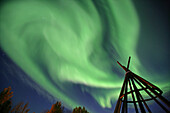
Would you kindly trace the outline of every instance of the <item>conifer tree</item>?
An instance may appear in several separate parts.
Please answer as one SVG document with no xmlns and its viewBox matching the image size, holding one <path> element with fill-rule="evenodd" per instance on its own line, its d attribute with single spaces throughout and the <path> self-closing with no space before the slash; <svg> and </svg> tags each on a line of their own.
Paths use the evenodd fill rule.
<svg viewBox="0 0 170 113">
<path fill-rule="evenodd" d="M 4 88 L 4 89 L 0 94 L 0 113 L 8 113 L 10 111 L 12 102 L 11 103 L 11 99 L 13 95 L 12 96 L 13 92 L 11 92 L 11 87 L 7 87 L 9 88 Z"/>
<path fill-rule="evenodd" d="M 4 89 L 0 94 L 0 105 L 1 105 L 13 97 L 12 93 L 13 95 L 13 92 L 11 92 L 11 87 L 9 86 L 8 88 L 4 88 Z"/>
<path fill-rule="evenodd" d="M 89 113 L 85 108 L 84 106 L 83 109 L 80 107 L 76 108 L 78 107 L 74 108 L 72 113 Z"/>
<path fill-rule="evenodd" d="M 11 113 L 28 113 L 31 110 L 27 108 L 28 107 L 28 103 L 24 105 L 24 103 L 22 102 L 15 106 L 11 111 Z M 23 105 L 24 105 L 24 106 Z"/>
<path fill-rule="evenodd" d="M 61 102 L 56 102 L 56 103 L 52 105 L 51 110 L 46 113 L 63 113 L 64 107 L 62 107 Z"/>
</svg>

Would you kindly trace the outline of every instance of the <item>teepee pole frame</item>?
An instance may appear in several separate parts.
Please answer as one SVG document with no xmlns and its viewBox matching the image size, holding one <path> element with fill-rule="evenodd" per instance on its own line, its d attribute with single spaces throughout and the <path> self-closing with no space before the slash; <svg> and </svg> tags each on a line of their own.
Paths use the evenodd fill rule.
<svg viewBox="0 0 170 113">
<path fill-rule="evenodd" d="M 139 76 L 135 74 L 129 70 L 130 61 L 131 57 L 129 57 L 128 64 L 127 63 L 127 68 L 121 64 L 117 61 L 117 62 L 126 72 L 125 77 L 118 100 L 115 108 L 114 113 L 120 113 L 120 112 L 124 113 L 128 113 L 128 103 L 133 103 L 136 113 L 140 112 L 139 111 L 138 112 L 139 108 L 142 113 L 146 113 L 145 109 L 146 110 L 150 113 L 152 113 L 149 107 L 146 102 L 147 101 L 154 100 L 162 109 L 168 113 L 170 112 L 163 104 L 156 99 L 158 97 L 163 103 L 169 107 L 170 107 L 170 103 L 167 99 L 162 96 L 162 90 L 148 81 Z M 152 98 L 146 99 L 143 98 L 141 93 L 139 92 L 143 90 Z M 132 100 L 133 101 L 128 101 L 128 94 L 130 94 L 131 92 Z M 138 89 L 135 83 L 137 83 L 141 88 L 142 89 Z M 128 93 L 128 87 L 130 90 Z M 136 99 L 135 101 L 135 97 L 136 95 Z M 152 92 L 153 94 L 149 93 Z M 154 94 L 155 96 L 152 95 Z M 123 101 L 123 106 L 122 104 Z M 129 84 L 129 87 L 128 86 Z M 137 103 L 139 104 L 136 104 Z"/>
</svg>

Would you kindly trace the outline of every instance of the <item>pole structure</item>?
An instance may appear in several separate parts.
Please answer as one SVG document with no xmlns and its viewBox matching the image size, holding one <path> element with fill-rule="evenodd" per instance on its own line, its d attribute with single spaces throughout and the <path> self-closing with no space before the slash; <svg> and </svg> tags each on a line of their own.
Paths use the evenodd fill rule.
<svg viewBox="0 0 170 113">
<path fill-rule="evenodd" d="M 147 101 L 153 100 L 164 110 L 168 113 L 170 113 L 170 111 L 161 103 L 156 99 L 157 97 L 164 103 L 169 107 L 170 107 L 170 103 L 167 99 L 162 96 L 162 90 L 158 88 L 158 87 L 146 80 L 130 71 L 129 69 L 130 61 L 131 57 L 129 57 L 127 67 L 123 66 L 122 64 L 117 61 L 118 64 L 124 69 L 126 73 L 125 72 L 125 77 L 118 100 L 115 108 L 114 113 L 118 113 L 122 112 L 123 113 L 127 113 L 128 111 L 128 103 L 134 103 L 134 106 L 136 113 L 140 112 L 138 110 L 139 108 L 142 113 L 146 113 L 145 108 L 147 109 L 149 113 L 152 113 L 149 107 L 146 102 Z M 145 100 L 140 92 L 141 91 L 143 90 L 148 94 L 150 98 Z M 128 98 L 128 94 L 130 94 L 130 92 L 133 100 L 134 101 L 129 101 Z M 135 83 L 136 83 L 142 88 L 137 88 Z M 154 96 L 147 90 L 149 90 L 156 96 Z M 130 90 L 128 93 L 128 87 Z M 134 93 L 136 96 L 136 101 L 135 98 Z M 123 101 L 123 105 L 122 107 L 122 103 Z M 136 103 L 138 103 L 138 107 L 137 105 Z M 143 105 L 144 103 L 144 107 Z M 129 84 L 129 87 L 128 86 Z"/>
</svg>

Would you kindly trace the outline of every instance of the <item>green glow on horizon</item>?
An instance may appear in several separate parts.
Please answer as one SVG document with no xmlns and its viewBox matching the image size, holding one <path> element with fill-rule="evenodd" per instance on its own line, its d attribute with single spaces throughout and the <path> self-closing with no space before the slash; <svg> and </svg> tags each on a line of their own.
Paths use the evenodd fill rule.
<svg viewBox="0 0 170 113">
<path fill-rule="evenodd" d="M 103 48 L 103 31 L 106 29 L 103 24 L 99 13 L 91 0 L 80 2 L 71 0 L 64 1 L 60 0 L 56 2 L 44 1 L 18 1 L 6 3 L 0 10 L 0 45 L 3 49 L 10 57 L 17 64 L 28 74 L 30 78 L 51 95 L 62 100 L 68 106 L 73 108 L 74 106 L 82 104 L 73 100 L 65 93 L 69 88 L 70 92 L 73 88 L 64 83 L 68 83 L 81 84 L 93 88 L 101 88 L 104 90 L 96 91 L 91 91 L 87 88 L 81 88 L 91 94 L 102 107 L 111 107 L 111 101 L 118 98 L 119 91 L 123 81 L 118 75 L 105 67 L 109 67 L 110 65 L 114 65 L 114 67 L 118 67 L 115 61 L 108 57 L 107 53 Z M 120 57 L 114 57 L 123 64 L 127 63 L 128 56 L 131 55 L 133 60 L 131 63 L 130 68 L 136 73 L 141 74 L 140 68 L 144 69 L 140 63 L 136 51 L 136 45 L 138 41 L 139 25 L 138 17 L 131 1 L 123 1 L 110 0 L 106 1 L 103 1 L 103 8 L 105 11 L 109 25 L 107 29 L 112 30 L 109 34 L 110 42 Z M 54 86 L 56 85 L 64 92 L 62 92 Z M 54 84 L 48 79 L 51 78 L 55 84 Z M 114 88 L 118 88 L 117 90 L 113 90 Z"/>
</svg>

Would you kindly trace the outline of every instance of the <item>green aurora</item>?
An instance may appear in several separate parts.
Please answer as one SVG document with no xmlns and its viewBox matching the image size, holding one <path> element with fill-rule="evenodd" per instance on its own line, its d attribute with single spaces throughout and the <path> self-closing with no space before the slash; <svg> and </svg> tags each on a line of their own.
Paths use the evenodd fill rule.
<svg viewBox="0 0 170 113">
<path fill-rule="evenodd" d="M 123 1 L 112 0 L 99 0 L 97 3 L 90 0 L 77 0 L 37 1 L 20 1 L 16 1 L 8 2 L 1 7 L 0 14 L 0 46 L 18 66 L 28 74 L 31 79 L 52 96 L 61 100 L 69 108 L 73 108 L 78 105 L 84 105 L 79 100 L 75 100 L 74 91 L 73 84 L 79 84 L 83 92 L 87 92 L 104 108 L 111 108 L 112 106 L 111 102 L 115 102 L 117 100 L 123 80 L 123 74 L 121 78 L 116 72 L 112 70 L 117 70 L 124 73 L 122 69 L 116 63 L 117 60 L 126 66 L 127 62 L 128 56 L 132 56 L 132 60 L 130 65 L 130 69 L 137 74 L 149 80 L 157 80 L 160 78 L 156 73 L 154 78 L 148 78 L 149 74 L 141 63 L 137 54 L 137 47 L 140 24 L 139 19 L 133 4 L 132 1 L 127 0 Z M 161 89 L 169 84 L 162 82 L 156 83 Z M 94 111 L 92 108 L 88 111 Z"/>
</svg>

